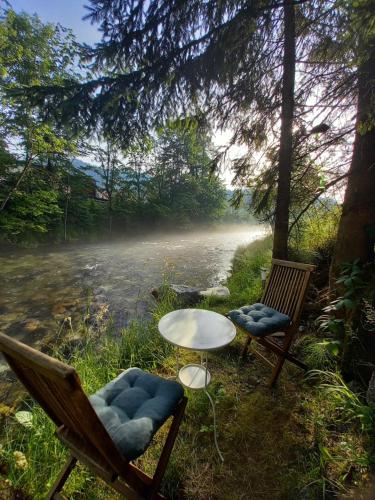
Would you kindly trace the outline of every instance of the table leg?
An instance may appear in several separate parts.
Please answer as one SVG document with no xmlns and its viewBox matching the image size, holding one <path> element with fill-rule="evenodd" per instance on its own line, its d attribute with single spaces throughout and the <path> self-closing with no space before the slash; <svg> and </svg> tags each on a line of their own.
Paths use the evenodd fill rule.
<svg viewBox="0 0 375 500">
<path fill-rule="evenodd" d="M 179 347 L 176 346 L 175 348 L 176 358 L 176 379 L 178 379 L 179 369 Z"/>
<path fill-rule="evenodd" d="M 210 395 L 206 389 L 205 392 L 211 404 L 213 412 L 214 424 L 214 439 L 216 448 L 220 458 L 223 463 L 224 461 L 224 459 L 222 454 L 219 448 L 217 440 L 217 432 L 216 419 L 216 415 L 215 406 L 211 396 Z"/>
<path fill-rule="evenodd" d="M 202 350 L 201 355 L 201 365 L 205 367 L 205 389 L 207 388 L 208 382 L 208 356 L 206 351 L 205 354 Z M 204 359 L 204 353 L 205 355 L 205 362 Z"/>
</svg>

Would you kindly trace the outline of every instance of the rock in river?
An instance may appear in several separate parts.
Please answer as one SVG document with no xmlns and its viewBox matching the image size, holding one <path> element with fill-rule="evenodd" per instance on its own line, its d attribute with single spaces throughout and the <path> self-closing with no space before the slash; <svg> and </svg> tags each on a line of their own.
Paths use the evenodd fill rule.
<svg viewBox="0 0 375 500">
<path fill-rule="evenodd" d="M 171 290 L 176 296 L 182 304 L 187 305 L 193 305 L 199 302 L 205 297 L 225 298 L 229 296 L 230 292 L 228 288 L 223 286 L 204 289 L 192 287 L 186 285 L 170 284 L 167 288 L 163 287 L 155 288 L 151 289 L 151 293 L 157 301 L 160 299 L 166 291 Z"/>
</svg>

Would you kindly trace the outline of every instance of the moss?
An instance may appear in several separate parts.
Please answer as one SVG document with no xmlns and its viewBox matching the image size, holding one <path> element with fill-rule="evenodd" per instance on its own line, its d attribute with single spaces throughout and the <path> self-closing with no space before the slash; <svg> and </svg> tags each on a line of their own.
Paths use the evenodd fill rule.
<svg viewBox="0 0 375 500">
<path fill-rule="evenodd" d="M 0 418 L 3 417 L 8 417 L 14 414 L 14 410 L 15 409 L 5 404 L 0 403 Z"/>
<path fill-rule="evenodd" d="M 226 475 L 230 471 L 225 480 L 223 475 L 222 485 L 220 498 L 233 498 L 233 490 L 241 492 L 239 498 L 245 498 L 246 494 L 258 499 L 281 498 L 293 498 L 300 487 L 298 479 L 301 475 L 298 466 L 298 453 L 303 444 L 300 432 L 296 432 L 293 411 L 295 404 L 294 400 L 281 401 L 273 397 L 271 393 L 259 390 L 244 397 L 236 409 L 235 419 L 227 423 L 224 436 L 226 459 Z"/>
</svg>

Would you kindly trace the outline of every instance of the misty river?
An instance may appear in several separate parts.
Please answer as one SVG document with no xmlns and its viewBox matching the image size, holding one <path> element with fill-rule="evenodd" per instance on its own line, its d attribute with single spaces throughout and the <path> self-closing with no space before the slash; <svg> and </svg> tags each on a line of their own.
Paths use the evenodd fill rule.
<svg viewBox="0 0 375 500">
<path fill-rule="evenodd" d="M 144 315 L 151 300 L 150 289 L 161 284 L 165 275 L 174 283 L 203 287 L 214 286 L 225 280 L 236 248 L 264 235 L 266 230 L 262 225 L 225 226 L 212 230 L 196 230 L 185 232 L 152 234 L 108 242 L 86 243 L 32 250 L 16 250 L 0 254 L 0 280 L 1 284 L 0 307 L 0 331 L 31 345 L 37 345 L 42 339 L 56 335 L 64 318 L 68 316 L 75 318 L 80 317 L 90 301 L 108 302 L 110 312 L 119 326 L 123 325 L 132 317 Z"/>
</svg>

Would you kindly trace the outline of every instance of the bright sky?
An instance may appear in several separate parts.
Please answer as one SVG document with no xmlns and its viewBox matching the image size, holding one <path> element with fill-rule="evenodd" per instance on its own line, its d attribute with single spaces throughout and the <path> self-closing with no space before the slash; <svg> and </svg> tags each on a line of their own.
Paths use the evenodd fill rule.
<svg viewBox="0 0 375 500">
<path fill-rule="evenodd" d="M 88 20 L 84 21 L 82 19 L 88 11 L 84 6 L 89 4 L 89 0 L 9 0 L 11 7 L 17 12 L 25 11 L 29 14 L 37 14 L 43 22 L 59 23 L 63 26 L 72 29 L 79 42 L 92 45 L 100 41 L 101 35 L 96 25 L 92 25 Z M 230 138 L 230 130 L 222 133 L 216 133 L 213 138 L 214 145 L 217 147 L 225 145 Z M 232 175 L 227 169 L 221 175 L 226 185 L 230 186 Z M 233 147 L 229 154 L 229 158 L 233 158 L 244 152 L 242 148 L 237 148 Z"/>
<path fill-rule="evenodd" d="M 93 27 L 90 22 L 82 20 L 83 16 L 89 11 L 83 6 L 89 4 L 89 1 L 75 0 L 9 0 L 12 8 L 17 12 L 24 11 L 30 14 L 37 13 L 43 22 L 50 22 L 55 24 L 59 23 L 65 27 L 72 29 L 79 41 L 89 44 L 93 44 L 100 40 L 100 34 L 95 25 Z"/>
</svg>

